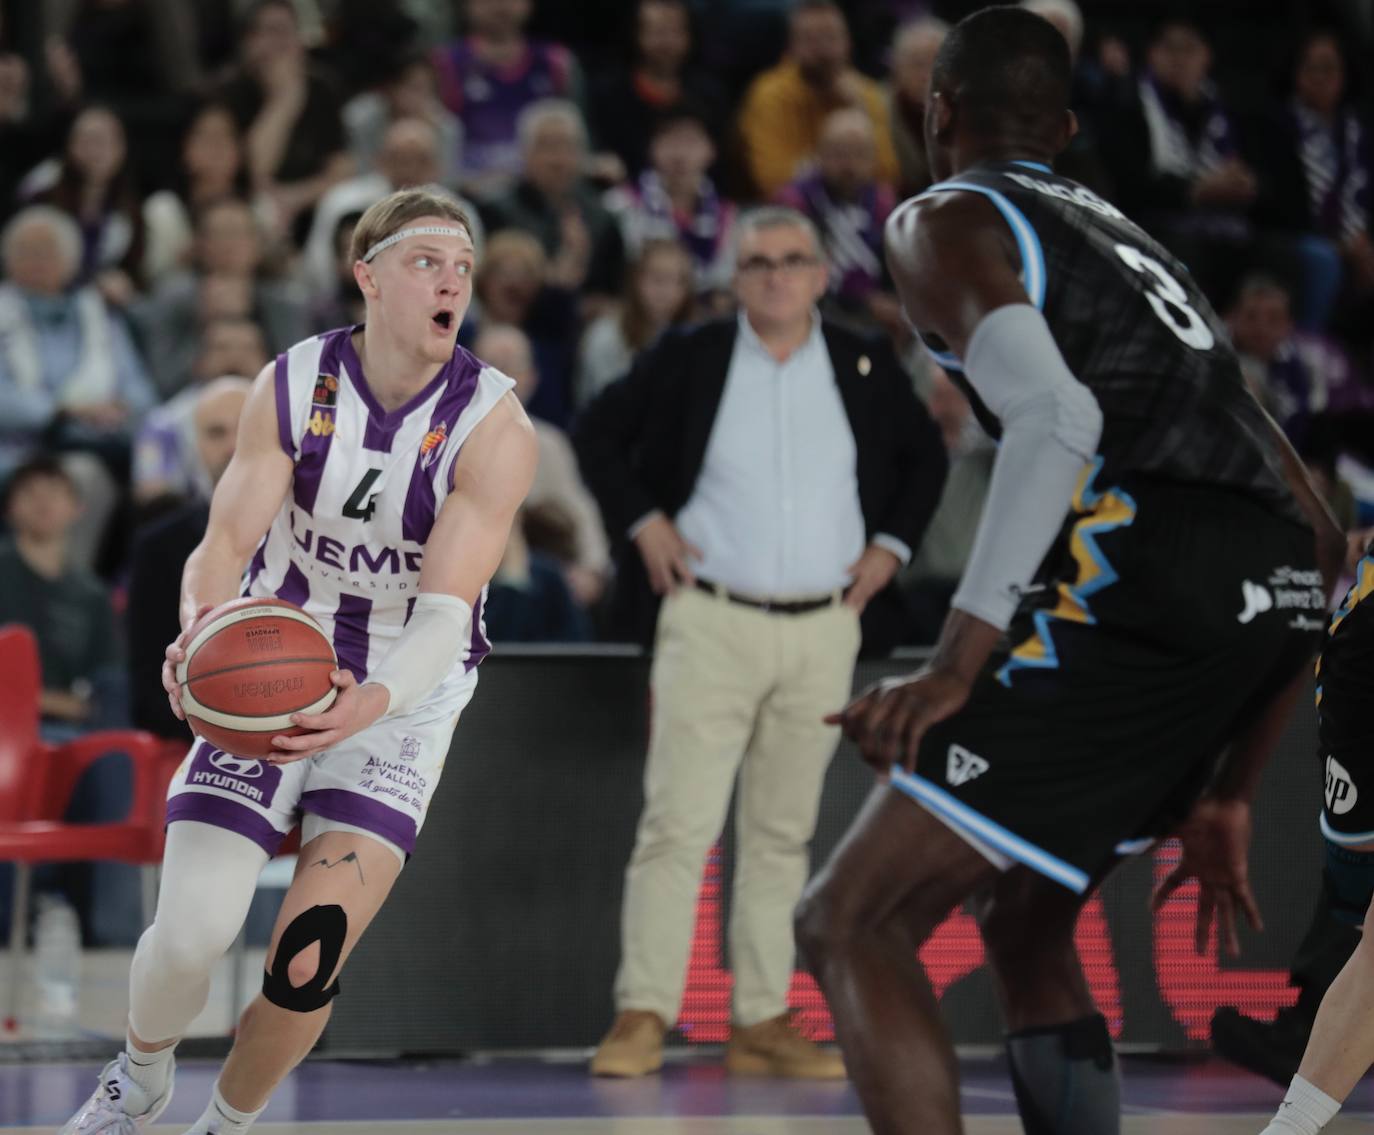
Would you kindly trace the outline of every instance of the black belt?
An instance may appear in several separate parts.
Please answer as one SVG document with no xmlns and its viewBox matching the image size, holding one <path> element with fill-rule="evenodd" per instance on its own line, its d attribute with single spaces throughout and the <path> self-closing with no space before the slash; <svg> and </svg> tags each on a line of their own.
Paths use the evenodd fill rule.
<svg viewBox="0 0 1374 1135">
<path fill-rule="evenodd" d="M 839 602 L 842 596 L 838 591 L 821 597 L 786 601 L 756 598 L 733 592 L 720 585 L 699 578 L 695 580 L 696 588 L 714 596 L 724 598 L 731 602 L 768 613 L 799 615 L 830 607 Z"/>
</svg>

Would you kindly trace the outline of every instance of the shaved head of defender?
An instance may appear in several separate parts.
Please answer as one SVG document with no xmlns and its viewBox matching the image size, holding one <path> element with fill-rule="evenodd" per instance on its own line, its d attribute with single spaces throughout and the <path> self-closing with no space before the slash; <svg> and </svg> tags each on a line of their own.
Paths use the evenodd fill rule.
<svg viewBox="0 0 1374 1135">
<path fill-rule="evenodd" d="M 1014 155 L 1048 163 L 1068 144 L 1078 126 L 1069 105 L 1072 72 L 1069 51 L 1063 36 L 1044 17 L 1010 7 L 984 10 L 956 25 L 945 39 L 934 63 L 924 125 L 927 148 L 935 181 L 940 181 L 986 157 Z"/>
<path fill-rule="evenodd" d="M 1328 545 L 1338 556 L 1342 538 L 1281 435 L 1248 392 L 1223 325 L 1182 264 L 1109 202 L 1053 171 L 1052 162 L 1073 136 L 1069 47 L 1053 24 L 1022 7 L 987 7 L 952 28 L 935 59 L 923 125 L 936 185 L 895 209 L 885 229 L 886 260 L 908 319 L 928 349 L 967 394 L 982 426 L 1000 441 L 978 535 L 931 660 L 917 674 L 880 683 L 831 716 L 882 777 L 863 810 L 796 910 L 797 941 L 830 1005 L 848 1068 L 873 1129 L 886 1135 L 954 1135 L 961 1130 L 956 1062 L 917 952 L 950 911 L 979 893 L 980 926 L 1008 1026 L 1009 1067 L 1023 1124 L 1030 1135 L 1115 1135 L 1121 1098 L 1110 1033 L 1094 1006 L 1072 936 L 1083 903 L 1120 858 L 1187 824 L 1218 838 L 1194 844 L 1177 879 L 1207 871 L 1198 910 L 1203 935 L 1213 899 L 1223 941 L 1235 942 L 1235 910 L 1256 915 L 1240 856 L 1222 856 L 1247 829 L 1251 771 L 1272 747 L 1314 643 L 1310 626 L 1241 607 L 1245 579 L 1301 579 L 1305 604 L 1319 596 Z"/>
</svg>

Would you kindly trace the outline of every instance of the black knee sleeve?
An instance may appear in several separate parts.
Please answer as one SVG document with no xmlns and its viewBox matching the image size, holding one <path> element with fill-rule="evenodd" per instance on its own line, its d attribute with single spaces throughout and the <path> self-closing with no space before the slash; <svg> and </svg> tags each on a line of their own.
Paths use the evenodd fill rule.
<svg viewBox="0 0 1374 1135">
<path fill-rule="evenodd" d="M 286 1010 L 303 1013 L 310 1013 L 326 1006 L 340 991 L 339 981 L 327 986 L 326 982 L 337 966 L 347 937 L 347 917 L 340 905 L 316 906 L 307 909 L 288 925 L 281 935 L 276 953 L 264 973 L 263 994 L 270 1002 Z M 290 961 L 314 942 L 319 942 L 320 954 L 316 975 L 299 987 L 292 984 L 289 975 Z"/>
<path fill-rule="evenodd" d="M 1026 1135 L 1116 1135 L 1120 1130 L 1120 1085 L 1114 1050 L 1105 1019 L 1099 1013 L 1062 1025 L 1030 1029 L 1007 1035 L 1006 1044 L 1017 1104 Z"/>
</svg>

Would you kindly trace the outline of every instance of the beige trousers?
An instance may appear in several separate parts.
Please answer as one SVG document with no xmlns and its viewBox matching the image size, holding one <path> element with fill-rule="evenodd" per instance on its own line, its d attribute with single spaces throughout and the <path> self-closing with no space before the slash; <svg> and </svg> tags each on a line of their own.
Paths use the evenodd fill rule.
<svg viewBox="0 0 1374 1135">
<path fill-rule="evenodd" d="M 721 833 L 737 777 L 737 854 L 729 935 L 735 1023 L 746 1027 L 783 1014 L 795 959 L 791 915 L 804 886 L 824 775 L 838 740 L 838 729 L 822 724 L 822 716 L 843 706 L 850 692 L 860 635 L 857 615 L 843 604 L 801 615 L 768 614 L 689 588 L 665 599 L 660 617 L 651 680 L 653 700 L 651 738 L 645 773 L 645 805 L 627 874 L 622 919 L 622 960 L 615 987 L 617 1009 L 652 1010 L 671 1025 L 679 1014 L 705 857 Z"/>
</svg>

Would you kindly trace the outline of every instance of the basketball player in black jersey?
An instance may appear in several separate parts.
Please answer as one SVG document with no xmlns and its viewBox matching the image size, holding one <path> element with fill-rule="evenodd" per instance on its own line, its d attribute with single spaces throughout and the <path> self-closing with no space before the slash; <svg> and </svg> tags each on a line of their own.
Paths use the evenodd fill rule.
<svg viewBox="0 0 1374 1135">
<path fill-rule="evenodd" d="M 1094 1008 L 1072 939 L 1083 901 L 1121 856 L 1181 827 L 1185 857 L 1168 885 L 1200 877 L 1199 938 L 1213 915 L 1232 944 L 1236 907 L 1257 918 L 1245 875 L 1249 797 L 1324 626 L 1326 561 L 1338 567 L 1344 541 L 1281 434 L 1247 392 L 1221 323 L 1180 263 L 1110 204 L 1050 169 L 1076 127 L 1067 107 L 1071 65 L 1063 37 L 1038 15 L 1001 6 L 970 15 L 947 36 L 934 68 L 924 127 L 937 185 L 892 214 L 886 254 L 909 320 L 970 396 L 980 420 L 1001 442 L 976 545 L 931 661 L 916 675 L 882 682 L 833 716 L 884 778 L 797 908 L 798 941 L 831 1006 L 847 1065 L 875 1132 L 938 1135 L 960 1131 L 956 1061 L 915 951 L 955 906 L 978 894 L 985 945 L 1004 1005 L 1017 1103 L 1029 1135 L 1109 1135 L 1119 1129 L 1119 1090 L 1109 1033 Z"/>
<path fill-rule="evenodd" d="M 1330 912 L 1335 919 L 1363 930 L 1350 957 L 1323 996 L 1302 1059 L 1277 1114 L 1261 1135 L 1315 1135 L 1330 1123 L 1342 1104 L 1374 1062 L 1374 774 L 1374 724 L 1368 711 L 1374 696 L 1374 544 L 1370 544 L 1355 567 L 1355 582 L 1332 617 L 1317 669 L 1317 703 L 1319 722 L 1319 754 L 1323 763 L 1325 805 L 1319 821 L 1325 844 L 1324 887 Z"/>
</svg>

